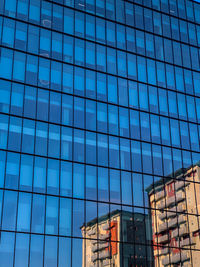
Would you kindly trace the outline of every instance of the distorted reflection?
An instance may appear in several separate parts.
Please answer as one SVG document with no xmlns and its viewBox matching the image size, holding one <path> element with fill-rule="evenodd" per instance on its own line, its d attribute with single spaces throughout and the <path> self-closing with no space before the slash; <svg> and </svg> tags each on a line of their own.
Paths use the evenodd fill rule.
<svg viewBox="0 0 200 267">
<path fill-rule="evenodd" d="M 145 209 L 134 208 L 134 211 L 116 209 L 106 213 L 100 217 L 89 221 L 81 227 L 82 236 L 86 238 L 82 244 L 82 267 L 97 267 L 110 266 L 114 267 L 153 266 L 157 267 L 172 266 L 197 266 L 200 259 L 200 219 L 199 215 L 200 211 L 200 170 L 199 163 L 186 169 L 179 169 L 172 175 L 155 181 L 149 186 L 144 189 L 149 198 L 149 205 L 150 209 Z"/>
<path fill-rule="evenodd" d="M 146 220 L 147 215 L 137 212 L 133 213 L 128 211 L 115 210 L 97 219 L 95 219 L 87 223 L 87 225 L 82 227 L 82 233 L 87 238 L 85 244 L 83 243 L 83 254 L 82 266 L 90 267 L 95 266 L 111 266 L 115 267 L 122 266 L 153 266 L 153 259 L 150 246 L 147 246 L 147 243 L 151 244 L 151 240 L 146 241 L 146 246 L 138 244 L 144 242 L 150 227 L 148 227 L 148 220 Z M 137 245 L 134 240 L 140 240 Z M 97 235 L 99 239 L 95 239 Z"/>
<path fill-rule="evenodd" d="M 166 179 L 160 180 L 148 188 L 151 211 L 152 226 L 154 250 L 154 254 L 155 266 L 199 266 L 200 254 L 200 216 L 199 218 L 200 210 L 200 170 L 199 163 L 194 166 L 176 171 L 175 175 Z"/>
</svg>

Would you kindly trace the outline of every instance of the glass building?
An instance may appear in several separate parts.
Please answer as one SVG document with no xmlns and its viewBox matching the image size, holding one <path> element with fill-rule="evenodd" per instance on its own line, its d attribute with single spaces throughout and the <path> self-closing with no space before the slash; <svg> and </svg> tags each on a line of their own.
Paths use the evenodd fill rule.
<svg viewBox="0 0 200 267">
<path fill-rule="evenodd" d="M 0 0 L 0 267 L 148 267 L 179 266 L 198 267 L 200 259 L 200 82 L 200 1 L 182 0 Z"/>
</svg>

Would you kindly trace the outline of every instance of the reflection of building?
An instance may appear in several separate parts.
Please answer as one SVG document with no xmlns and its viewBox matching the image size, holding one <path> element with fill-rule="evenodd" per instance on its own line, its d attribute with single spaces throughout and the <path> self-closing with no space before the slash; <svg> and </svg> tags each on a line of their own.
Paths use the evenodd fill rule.
<svg viewBox="0 0 200 267">
<path fill-rule="evenodd" d="M 87 238 L 85 244 L 83 241 L 83 253 L 82 266 L 91 267 L 100 267 L 107 266 L 118 267 L 122 266 L 126 267 L 141 266 L 153 266 L 151 247 L 147 246 L 137 245 L 136 243 L 144 243 L 146 239 L 146 233 L 150 227 L 148 227 L 148 216 L 140 213 L 131 213 L 131 212 L 115 210 L 109 214 L 103 216 L 98 219 L 95 219 L 87 223 L 87 225 L 82 227 L 82 232 Z"/>
<path fill-rule="evenodd" d="M 152 225 L 154 248 L 154 252 L 155 266 L 166 266 L 171 264 L 171 266 L 200 266 L 200 221 L 198 215 L 200 215 L 200 168 L 198 164 L 187 169 L 176 171 L 175 176 L 176 180 L 169 178 L 163 182 L 160 180 L 152 186 L 147 189 L 149 193 L 150 205 L 152 209 L 151 213 L 152 217 Z"/>
</svg>

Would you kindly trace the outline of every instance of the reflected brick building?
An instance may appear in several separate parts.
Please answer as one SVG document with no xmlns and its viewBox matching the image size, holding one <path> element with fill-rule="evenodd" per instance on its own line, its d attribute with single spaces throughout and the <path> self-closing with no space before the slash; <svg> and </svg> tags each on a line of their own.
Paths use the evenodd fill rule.
<svg viewBox="0 0 200 267">
<path fill-rule="evenodd" d="M 169 178 L 166 180 L 160 180 L 148 189 L 149 193 L 150 205 L 152 209 L 151 213 L 152 217 L 152 225 L 154 248 L 154 252 L 155 266 L 193 266 L 199 266 L 200 259 L 200 255 L 199 251 L 200 247 L 200 171 L 199 163 L 193 167 L 184 170 L 180 170 L 175 173 L 175 179 Z"/>
<path fill-rule="evenodd" d="M 138 243 L 142 243 L 146 238 L 145 237 L 150 230 L 148 216 L 140 213 L 133 213 L 125 211 L 116 210 L 97 219 L 95 219 L 87 223 L 87 225 L 82 227 L 82 233 L 88 239 L 83 244 L 83 254 L 82 266 L 91 267 L 97 267 L 109 266 L 116 267 L 125 266 L 129 267 L 138 266 L 153 266 L 152 247 L 144 247 L 135 243 L 134 240 L 138 240 Z M 150 239 L 147 243 L 151 244 Z"/>
</svg>

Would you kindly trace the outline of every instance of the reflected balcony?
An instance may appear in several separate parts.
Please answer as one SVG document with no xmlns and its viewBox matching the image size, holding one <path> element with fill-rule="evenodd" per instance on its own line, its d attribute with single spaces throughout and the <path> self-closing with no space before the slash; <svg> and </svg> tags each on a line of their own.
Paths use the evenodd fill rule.
<svg viewBox="0 0 200 267">
<path fill-rule="evenodd" d="M 91 236 L 96 234 L 97 233 L 97 229 L 95 228 L 93 228 L 87 231 L 88 236 Z"/>
<path fill-rule="evenodd" d="M 158 226 L 157 232 L 158 234 L 163 232 L 167 230 L 168 228 L 167 222 L 165 222 L 159 225 Z"/>
<path fill-rule="evenodd" d="M 177 191 L 184 188 L 185 187 L 191 183 L 187 181 L 178 181 L 176 182 L 175 183 L 175 190 Z"/>
<path fill-rule="evenodd" d="M 170 263 L 172 264 L 176 264 L 180 262 L 182 263 L 183 262 L 189 259 L 190 259 L 190 255 L 189 252 L 183 251 L 181 253 L 171 254 L 169 258 L 169 256 L 167 256 L 162 260 L 162 264 L 165 266 L 169 265 Z"/>
<path fill-rule="evenodd" d="M 107 242 L 102 243 L 101 241 L 101 243 L 97 243 L 93 245 L 92 250 L 92 252 L 96 252 L 104 249 L 108 247 L 109 247 L 109 243 Z"/>
<path fill-rule="evenodd" d="M 187 224 L 183 224 L 185 225 L 181 225 L 179 229 L 178 228 L 174 230 L 173 230 L 171 234 L 172 238 L 174 238 L 178 236 L 180 237 L 188 233 L 188 229 Z"/>
<path fill-rule="evenodd" d="M 159 236 L 158 239 L 158 243 L 162 244 L 163 243 L 167 243 L 169 241 L 169 237 L 167 233 L 166 235 Z"/>
<path fill-rule="evenodd" d="M 167 209 L 169 210 L 162 212 L 164 213 L 159 214 L 159 219 L 164 220 L 164 219 L 173 217 L 177 216 L 177 212 L 181 212 L 179 213 L 186 211 L 186 204 L 184 203 L 179 203 L 178 206 L 174 206 L 173 208 Z"/>
<path fill-rule="evenodd" d="M 185 193 L 181 191 L 181 192 L 176 193 L 176 196 L 171 197 L 166 200 L 166 206 L 168 207 L 175 204 L 176 203 L 183 201 L 185 198 Z"/>
<path fill-rule="evenodd" d="M 163 190 L 158 192 L 155 194 L 155 200 L 156 202 L 164 198 L 165 196 L 165 191 Z"/>
<path fill-rule="evenodd" d="M 111 234 L 109 233 L 105 233 L 107 234 L 101 234 L 99 235 L 99 239 L 104 240 L 105 240 L 109 239 Z"/>
<path fill-rule="evenodd" d="M 186 222 L 187 220 L 186 215 L 179 215 L 177 220 L 177 217 L 173 219 L 170 219 L 168 222 L 168 226 L 169 228 L 173 228 L 182 223 Z"/>
<path fill-rule="evenodd" d="M 105 223 L 104 225 L 103 223 L 102 229 L 105 230 L 109 230 L 110 228 L 110 224 L 109 223 Z"/>
<path fill-rule="evenodd" d="M 161 249 L 159 255 L 160 253 L 160 256 L 168 254 L 170 250 L 169 249 L 168 247 L 166 248 Z"/>
<path fill-rule="evenodd" d="M 180 240 L 180 245 L 181 247 L 188 246 L 196 243 L 195 242 L 195 241 L 193 237 L 189 237 L 185 239 L 181 241 Z"/>
<path fill-rule="evenodd" d="M 107 249 L 107 251 L 103 251 L 95 254 L 93 256 L 92 254 L 91 260 L 94 262 L 98 260 L 98 259 L 101 260 L 108 258 L 110 258 L 110 253 Z"/>
<path fill-rule="evenodd" d="M 169 210 L 162 212 L 164 213 L 159 214 L 159 219 L 164 220 L 164 219 L 173 217 L 177 216 L 177 212 L 176 214 L 175 211 L 174 211 L 176 207 L 174 207 L 173 209 L 169 209 Z"/>
</svg>

